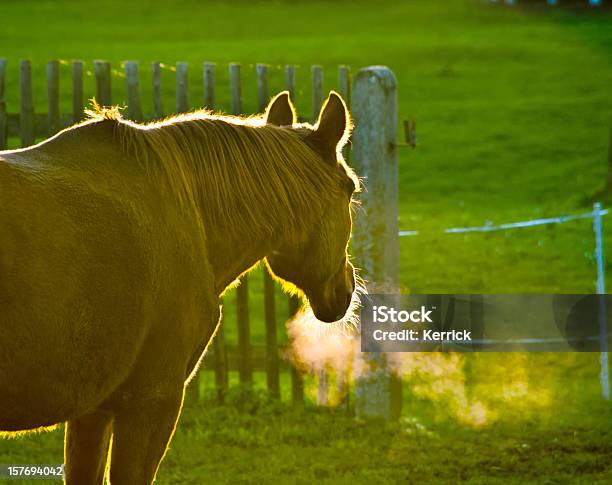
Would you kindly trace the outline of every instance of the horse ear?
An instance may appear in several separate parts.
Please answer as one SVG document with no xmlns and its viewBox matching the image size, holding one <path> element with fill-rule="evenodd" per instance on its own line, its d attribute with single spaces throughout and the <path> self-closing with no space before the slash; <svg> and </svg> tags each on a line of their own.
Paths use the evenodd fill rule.
<svg viewBox="0 0 612 485">
<path fill-rule="evenodd" d="M 318 143 L 326 150 L 330 150 L 336 152 L 340 143 L 344 144 L 347 141 L 350 129 L 350 117 L 345 103 L 341 96 L 334 91 L 331 91 L 326 101 L 322 107 L 315 128 L 314 136 Z"/>
<path fill-rule="evenodd" d="M 286 126 L 293 125 L 296 121 L 296 114 L 295 109 L 290 99 L 289 91 L 283 91 L 273 98 L 266 109 L 265 116 L 266 124 L 280 126 Z"/>
</svg>

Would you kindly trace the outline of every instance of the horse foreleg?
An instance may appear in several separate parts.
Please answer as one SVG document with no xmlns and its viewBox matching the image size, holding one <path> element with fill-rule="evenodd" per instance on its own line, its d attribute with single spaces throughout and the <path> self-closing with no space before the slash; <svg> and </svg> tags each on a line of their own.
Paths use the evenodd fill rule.
<svg viewBox="0 0 612 485">
<path fill-rule="evenodd" d="M 148 485 L 153 482 L 158 468 L 173 434 L 182 406 L 184 390 L 182 385 L 180 391 L 160 399 L 148 401 L 141 401 L 128 409 L 123 409 L 115 414 L 113 441 L 111 456 L 110 481 L 112 485 Z"/>
<path fill-rule="evenodd" d="M 108 452 L 112 431 L 112 414 L 97 411 L 69 421 L 66 426 L 64 455 L 66 479 L 66 485 L 103 485 Z"/>
</svg>

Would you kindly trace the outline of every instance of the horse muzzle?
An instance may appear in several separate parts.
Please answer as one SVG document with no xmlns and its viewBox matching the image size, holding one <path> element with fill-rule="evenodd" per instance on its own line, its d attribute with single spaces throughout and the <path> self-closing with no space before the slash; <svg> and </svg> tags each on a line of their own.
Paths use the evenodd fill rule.
<svg viewBox="0 0 612 485">
<path fill-rule="evenodd" d="M 342 267 L 330 280 L 324 289 L 320 298 L 311 299 L 310 303 L 314 314 L 318 320 L 326 323 L 330 323 L 343 319 L 351 304 L 355 287 L 355 280 L 354 269 L 351 263 L 347 262 Z"/>
</svg>

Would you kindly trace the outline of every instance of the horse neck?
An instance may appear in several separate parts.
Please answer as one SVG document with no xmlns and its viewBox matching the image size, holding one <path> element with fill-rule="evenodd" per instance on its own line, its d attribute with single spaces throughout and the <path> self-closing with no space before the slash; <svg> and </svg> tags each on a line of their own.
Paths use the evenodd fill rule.
<svg viewBox="0 0 612 485">
<path fill-rule="evenodd" d="M 214 238 L 208 240 L 209 259 L 215 278 L 215 288 L 218 295 L 221 295 L 226 288 L 241 275 L 248 270 L 259 261 L 264 258 L 269 251 L 268 245 L 250 241 L 246 238 L 241 241 L 234 241 L 221 238 Z"/>
</svg>

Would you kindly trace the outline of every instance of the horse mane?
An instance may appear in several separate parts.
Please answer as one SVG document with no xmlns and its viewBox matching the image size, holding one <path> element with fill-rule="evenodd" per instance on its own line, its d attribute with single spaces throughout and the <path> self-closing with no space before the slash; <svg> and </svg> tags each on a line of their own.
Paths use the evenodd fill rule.
<svg viewBox="0 0 612 485">
<path fill-rule="evenodd" d="M 279 227 L 286 235 L 295 234 L 307 224 L 313 224 L 317 220 L 307 216 L 323 217 L 323 200 L 342 189 L 339 171 L 330 169 L 328 163 L 303 140 L 312 129 L 309 125 L 301 125 L 297 128 L 266 125 L 263 117 L 233 117 L 201 111 L 178 115 L 159 121 L 143 124 L 136 123 L 123 119 L 117 108 L 102 108 L 95 106 L 96 110 L 89 113 L 89 121 L 106 121 L 115 123 L 114 130 L 127 154 L 135 157 L 149 168 L 161 171 L 180 202 L 194 208 L 211 227 L 223 227 L 235 237 L 253 236 L 270 237 Z M 347 175 L 356 180 L 351 170 L 345 165 Z"/>
</svg>

